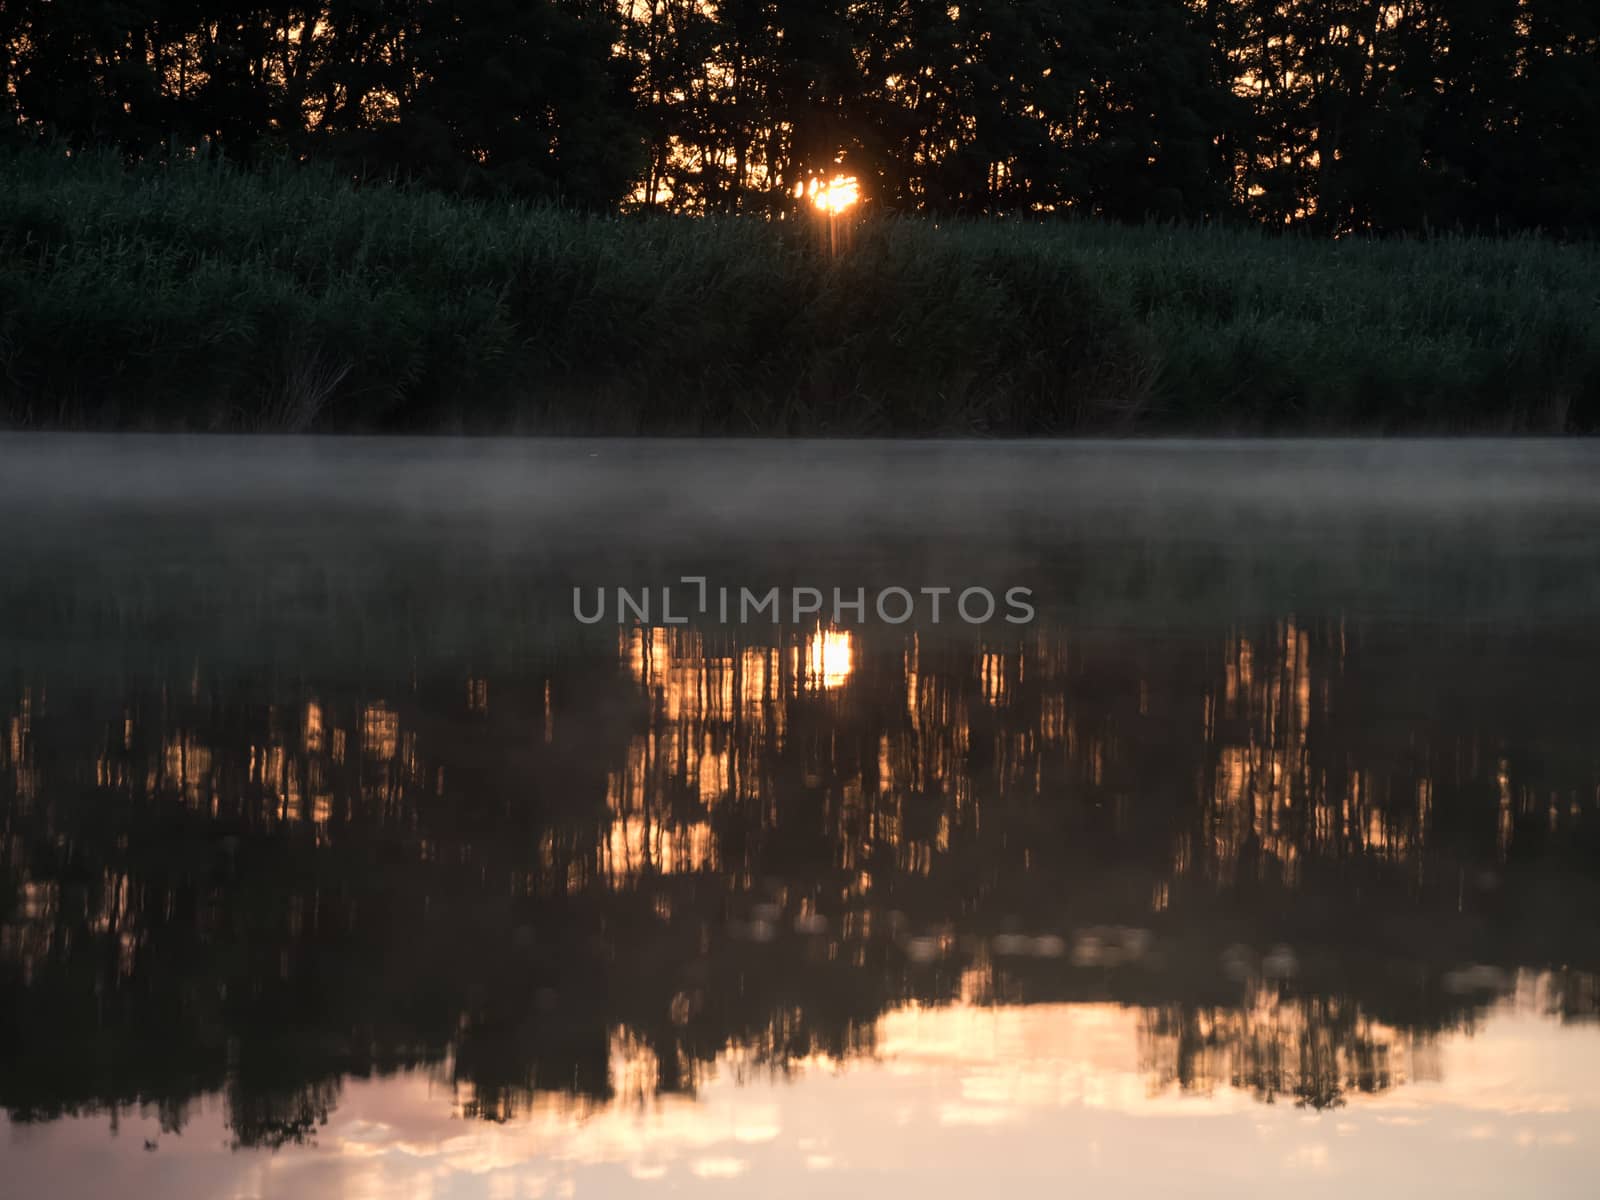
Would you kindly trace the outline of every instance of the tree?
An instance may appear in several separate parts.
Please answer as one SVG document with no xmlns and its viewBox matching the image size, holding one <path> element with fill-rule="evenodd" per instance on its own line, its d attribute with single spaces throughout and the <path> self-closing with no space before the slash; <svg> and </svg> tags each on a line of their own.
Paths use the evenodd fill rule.
<svg viewBox="0 0 1600 1200">
<path fill-rule="evenodd" d="M 405 175 L 448 190 L 545 198 L 608 211 L 631 207 L 694 213 L 782 213 L 808 178 L 840 172 L 858 176 L 876 205 L 890 211 L 977 214 L 1082 212 L 1118 220 L 1237 217 L 1336 234 L 1461 228 L 1592 233 L 1600 222 L 1598 166 L 1586 146 L 1600 109 L 1600 18 L 1587 0 L 332 0 L 214 5 L 194 0 L 14 0 L 0 8 L 0 135 L 112 146 L 131 157 L 209 146 L 247 165 L 265 158 L 327 159 L 359 177 Z"/>
</svg>

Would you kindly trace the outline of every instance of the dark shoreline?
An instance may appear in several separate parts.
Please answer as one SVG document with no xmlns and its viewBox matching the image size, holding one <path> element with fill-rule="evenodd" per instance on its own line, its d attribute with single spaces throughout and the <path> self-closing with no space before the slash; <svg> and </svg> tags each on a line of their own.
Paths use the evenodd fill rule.
<svg viewBox="0 0 1600 1200">
<path fill-rule="evenodd" d="M 834 255 L 808 221 L 589 217 L 546 208 L 468 201 L 385 185 L 354 188 L 316 168 L 254 174 L 202 161 L 127 170 L 116 160 L 25 150 L 0 157 L 0 427 L 46 429 L 734 436 L 1037 436 L 1179 434 L 1585 433 L 1600 425 L 1600 248 L 1531 237 L 1328 241 L 1219 227 L 1121 226 L 1088 222 L 857 220 Z"/>
</svg>

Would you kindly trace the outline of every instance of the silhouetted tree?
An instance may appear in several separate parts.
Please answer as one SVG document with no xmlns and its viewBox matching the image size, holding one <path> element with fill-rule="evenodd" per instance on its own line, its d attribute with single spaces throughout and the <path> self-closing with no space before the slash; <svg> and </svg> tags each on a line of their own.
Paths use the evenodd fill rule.
<svg viewBox="0 0 1600 1200">
<path fill-rule="evenodd" d="M 909 212 L 1006 213 L 1086 212 L 1119 220 L 1241 218 L 1332 233 L 1543 228 L 1578 235 L 1600 223 L 1599 168 L 1586 146 L 1600 109 L 1600 17 L 1586 0 L 678 0 L 328 0 L 318 3 L 203 5 L 191 0 L 13 0 L 0 11 L 0 135 L 113 146 L 132 157 L 209 146 L 244 164 L 277 157 L 332 159 L 358 176 L 406 175 L 449 190 L 539 197 L 606 211 L 630 207 L 696 213 L 783 212 L 811 176 L 854 173 L 880 208 Z"/>
</svg>

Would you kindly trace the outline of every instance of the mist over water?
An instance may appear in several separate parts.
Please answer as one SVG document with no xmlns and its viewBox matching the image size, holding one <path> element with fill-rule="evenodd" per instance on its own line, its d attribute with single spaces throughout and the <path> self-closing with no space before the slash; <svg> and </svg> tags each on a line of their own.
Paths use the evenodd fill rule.
<svg viewBox="0 0 1600 1200">
<path fill-rule="evenodd" d="M 649 1194 L 966 1194 L 980 1185 L 1045 1196 L 1074 1181 L 1143 1193 L 1437 1187 L 1463 1194 L 1583 1194 L 1600 1094 L 1599 753 L 1599 451 L 1583 442 L 537 442 L 25 437 L 0 445 L 0 1096 L 3 1169 L 41 1195 L 102 1195 L 115 1171 L 135 1196 L 406 1194 Z M 685 574 L 735 588 L 1029 587 L 1038 616 L 1029 624 L 862 620 L 580 624 L 572 589 L 677 587 Z"/>
<path fill-rule="evenodd" d="M 1199 505 L 1159 514 L 1179 524 L 1237 505 L 1277 511 L 1380 510 L 1391 512 L 1593 509 L 1593 445 L 1574 439 L 1349 439 L 981 441 L 923 440 L 492 439 L 10 434 L 1 439 L 7 467 L 0 494 L 47 508 L 101 502 L 161 505 L 386 506 L 408 512 L 506 514 L 543 526 L 574 512 L 601 521 L 632 510 L 650 532 L 689 519 L 793 523 L 854 518 L 914 530 L 936 517 L 993 533 L 992 517 L 1013 512 L 1065 523 L 1077 513 L 1124 510 L 1152 503 Z M 665 507 L 640 512 L 646 501 Z"/>
</svg>

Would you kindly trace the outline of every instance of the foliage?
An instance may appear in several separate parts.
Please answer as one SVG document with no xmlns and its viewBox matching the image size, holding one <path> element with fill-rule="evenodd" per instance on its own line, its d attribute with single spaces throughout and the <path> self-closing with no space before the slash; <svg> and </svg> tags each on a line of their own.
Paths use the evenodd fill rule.
<svg viewBox="0 0 1600 1200">
<path fill-rule="evenodd" d="M 721 0 L 309 0 L 205 6 L 185 0 L 10 0 L 0 8 L 0 139 L 114 147 L 129 158 L 169 157 L 208 147 L 239 163 L 322 160 L 361 178 L 400 177 L 471 195 L 503 194 L 607 212 L 638 207 L 688 213 L 770 213 L 791 208 L 796 184 L 839 169 L 858 176 L 871 203 L 887 211 L 969 214 L 1069 212 L 1124 220 L 1228 218 L 1335 233 L 1541 230 L 1558 235 L 1592 234 L 1600 224 L 1600 162 L 1587 145 L 1600 118 L 1600 16 L 1591 0 Z"/>
<path fill-rule="evenodd" d="M 1588 429 L 1600 415 L 1600 249 L 1537 239 L 1324 240 L 1235 229 L 987 219 L 935 223 L 878 217 L 851 225 L 836 256 L 813 219 L 601 217 L 503 199 L 461 200 L 419 187 L 354 186 L 324 170 L 279 166 L 261 174 L 198 158 L 127 168 L 114 156 L 26 150 L 0 154 L 0 416 L 8 425 L 143 428 L 432 429 L 683 433 L 910 432 L 1052 433 L 1149 429 Z"/>
</svg>

